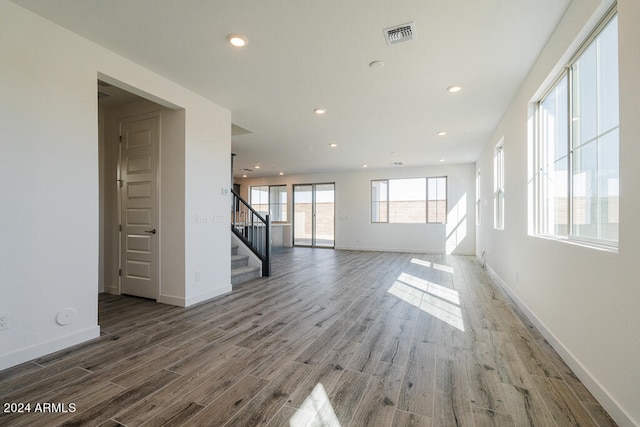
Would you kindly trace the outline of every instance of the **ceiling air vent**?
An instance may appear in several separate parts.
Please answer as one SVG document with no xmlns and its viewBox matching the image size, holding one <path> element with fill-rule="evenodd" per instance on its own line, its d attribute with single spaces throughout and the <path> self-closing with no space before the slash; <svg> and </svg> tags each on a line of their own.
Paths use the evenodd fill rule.
<svg viewBox="0 0 640 427">
<path fill-rule="evenodd" d="M 397 166 L 403 166 L 404 164 L 403 162 L 399 161 L 395 161 L 391 163 L 392 165 Z"/>
<path fill-rule="evenodd" d="M 248 168 L 243 168 L 242 171 L 245 172 L 252 172 L 255 170 Z"/>
<path fill-rule="evenodd" d="M 416 39 L 415 26 L 414 22 L 404 24 L 384 29 L 383 31 L 388 45 L 396 44 Z"/>
</svg>

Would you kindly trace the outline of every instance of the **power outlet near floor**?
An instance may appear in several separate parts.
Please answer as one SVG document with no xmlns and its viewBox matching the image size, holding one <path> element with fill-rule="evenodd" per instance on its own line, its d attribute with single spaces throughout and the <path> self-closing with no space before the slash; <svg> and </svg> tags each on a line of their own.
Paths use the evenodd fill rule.
<svg viewBox="0 0 640 427">
<path fill-rule="evenodd" d="M 9 329 L 10 327 L 10 317 L 9 313 L 0 313 L 0 330 Z"/>
</svg>

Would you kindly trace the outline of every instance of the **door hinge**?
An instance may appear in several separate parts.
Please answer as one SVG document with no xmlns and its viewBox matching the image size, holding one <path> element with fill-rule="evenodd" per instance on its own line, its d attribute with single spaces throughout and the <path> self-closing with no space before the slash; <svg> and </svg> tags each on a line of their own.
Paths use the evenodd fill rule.
<svg viewBox="0 0 640 427">
<path fill-rule="evenodd" d="M 119 142 L 122 143 L 122 135 L 119 135 Z"/>
<path fill-rule="evenodd" d="M 122 226 L 120 223 L 119 228 L 120 233 L 122 230 Z"/>
<path fill-rule="evenodd" d="M 119 276 L 122 276 L 122 269 L 119 269 Z"/>
</svg>

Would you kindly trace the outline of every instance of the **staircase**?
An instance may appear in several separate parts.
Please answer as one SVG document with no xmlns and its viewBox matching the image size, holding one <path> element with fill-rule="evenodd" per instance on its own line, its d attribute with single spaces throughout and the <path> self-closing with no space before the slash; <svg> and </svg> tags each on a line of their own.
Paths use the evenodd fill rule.
<svg viewBox="0 0 640 427">
<path fill-rule="evenodd" d="M 261 277 L 261 266 L 249 266 L 249 256 L 238 253 L 239 246 L 233 243 L 232 242 L 231 251 L 231 284 L 236 285 Z"/>
<path fill-rule="evenodd" d="M 232 239 L 231 251 L 232 256 L 231 275 L 231 284 L 236 285 L 263 276 L 267 277 L 271 275 L 271 226 L 269 215 L 262 216 L 245 201 L 236 191 L 231 189 L 232 201 L 231 223 Z"/>
</svg>

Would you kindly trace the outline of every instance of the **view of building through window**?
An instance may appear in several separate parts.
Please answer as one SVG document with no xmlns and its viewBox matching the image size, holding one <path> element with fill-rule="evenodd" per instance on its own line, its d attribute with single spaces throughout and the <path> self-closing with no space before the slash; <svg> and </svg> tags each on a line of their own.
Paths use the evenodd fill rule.
<svg viewBox="0 0 640 427">
<path fill-rule="evenodd" d="M 538 128 L 536 147 L 535 170 L 539 171 L 536 177 L 536 232 L 541 235 L 554 236 L 616 245 L 618 240 L 619 180 L 619 129 L 617 17 L 615 13 L 585 45 L 566 70 L 538 104 L 537 110 Z"/>
<path fill-rule="evenodd" d="M 371 181 L 371 222 L 378 223 L 446 223 L 447 207 L 447 177 L 430 177 L 428 178 L 412 178 L 375 180 Z"/>
</svg>

